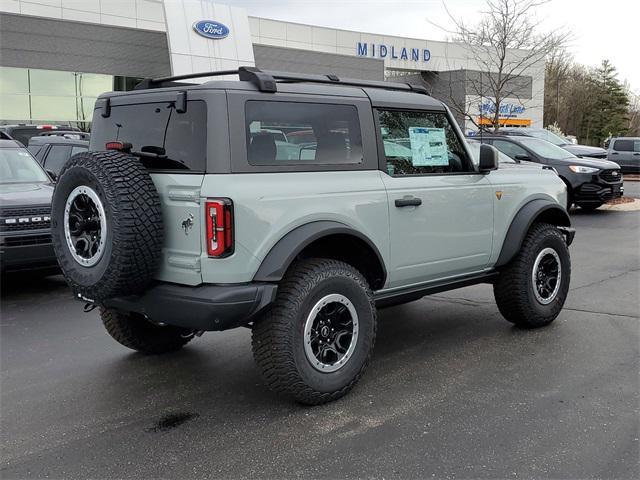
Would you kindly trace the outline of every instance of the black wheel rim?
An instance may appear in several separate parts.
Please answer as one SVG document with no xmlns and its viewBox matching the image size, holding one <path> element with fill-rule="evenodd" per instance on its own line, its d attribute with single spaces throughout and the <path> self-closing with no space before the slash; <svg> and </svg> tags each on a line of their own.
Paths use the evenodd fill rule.
<svg viewBox="0 0 640 480">
<path fill-rule="evenodd" d="M 64 215 L 64 233 L 70 253 L 76 262 L 83 266 L 88 267 L 95 265 L 100 259 L 104 251 L 107 228 L 104 208 L 100 199 L 94 190 L 85 186 L 81 186 L 74 189 L 67 199 Z"/>
<path fill-rule="evenodd" d="M 340 294 L 332 294 L 324 297 L 315 304 L 307 318 L 304 331 L 305 351 L 308 360 L 315 369 L 324 372 L 332 372 L 338 370 L 346 364 L 353 354 L 358 336 L 358 317 L 354 306 L 346 297 Z"/>
<path fill-rule="evenodd" d="M 558 253 L 553 248 L 545 248 L 538 253 L 534 264 L 532 274 L 532 283 L 535 296 L 538 302 L 544 305 L 551 303 L 557 296 L 560 287 L 562 276 L 562 267 Z"/>
</svg>

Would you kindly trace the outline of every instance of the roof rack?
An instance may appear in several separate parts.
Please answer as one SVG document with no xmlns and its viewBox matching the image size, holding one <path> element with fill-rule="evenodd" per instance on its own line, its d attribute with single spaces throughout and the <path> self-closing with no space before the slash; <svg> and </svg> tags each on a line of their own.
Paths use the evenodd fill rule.
<svg viewBox="0 0 640 480">
<path fill-rule="evenodd" d="M 325 75 L 270 71 L 263 71 L 256 67 L 240 67 L 236 70 L 229 70 L 195 73 L 152 79 L 145 79 L 136 85 L 135 90 L 176 86 L 175 82 L 190 79 L 238 74 L 240 81 L 248 81 L 254 84 L 260 91 L 273 93 L 277 92 L 277 83 L 315 83 L 362 87 L 367 87 L 414 92 L 428 95 L 426 88 L 408 83 L 376 81 L 342 78 L 332 74 Z"/>
</svg>

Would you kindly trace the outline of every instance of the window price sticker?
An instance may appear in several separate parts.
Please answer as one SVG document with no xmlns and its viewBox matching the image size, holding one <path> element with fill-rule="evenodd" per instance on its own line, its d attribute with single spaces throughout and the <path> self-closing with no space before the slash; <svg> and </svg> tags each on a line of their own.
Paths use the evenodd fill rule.
<svg viewBox="0 0 640 480">
<path fill-rule="evenodd" d="M 412 166 L 444 166 L 449 165 L 449 161 L 447 151 L 446 137 L 444 128 L 409 127 L 409 136 L 412 153 Z"/>
</svg>

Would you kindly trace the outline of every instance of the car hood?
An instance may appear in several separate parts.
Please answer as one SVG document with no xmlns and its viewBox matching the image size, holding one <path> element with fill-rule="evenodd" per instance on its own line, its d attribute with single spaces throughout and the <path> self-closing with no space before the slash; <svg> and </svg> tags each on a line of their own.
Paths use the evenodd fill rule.
<svg viewBox="0 0 640 480">
<path fill-rule="evenodd" d="M 6 184 L 0 184 L 0 203 L 3 207 L 30 206 L 50 204 L 53 192 L 53 185 L 46 183 L 8 183 Z"/>
<path fill-rule="evenodd" d="M 600 169 L 619 169 L 620 167 L 617 163 L 606 160 L 597 159 L 577 158 L 569 158 L 561 160 L 555 160 L 549 161 L 549 165 L 560 165 L 564 166 L 575 165 L 581 166 L 592 167 Z"/>
<path fill-rule="evenodd" d="M 606 155 L 607 151 L 602 148 L 583 145 L 571 144 L 567 144 L 560 147 L 566 150 L 575 155 L 581 155 L 585 156 L 594 155 Z"/>
</svg>

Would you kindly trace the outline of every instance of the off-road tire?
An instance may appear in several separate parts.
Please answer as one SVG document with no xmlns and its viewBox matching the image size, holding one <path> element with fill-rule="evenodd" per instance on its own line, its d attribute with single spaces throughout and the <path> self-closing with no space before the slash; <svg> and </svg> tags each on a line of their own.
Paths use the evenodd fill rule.
<svg viewBox="0 0 640 480">
<path fill-rule="evenodd" d="M 309 259 L 298 262 L 292 266 L 279 286 L 276 300 L 271 310 L 253 326 L 252 347 L 254 358 L 262 374 L 270 388 L 303 404 L 317 405 L 338 399 L 351 390 L 363 374 L 370 360 L 376 336 L 376 310 L 372 293 L 366 280 L 360 272 L 347 263 L 329 259 Z M 316 370 L 305 355 L 304 346 L 304 324 L 315 303 L 325 296 L 333 293 L 344 294 L 356 309 L 359 326 L 354 352 L 342 367 L 331 373 Z"/>
<path fill-rule="evenodd" d="M 524 240 L 520 250 L 514 259 L 501 270 L 498 278 L 493 287 L 495 299 L 499 310 L 506 320 L 524 328 L 537 328 L 550 324 L 559 314 L 564 304 L 569 290 L 571 266 L 568 248 L 561 232 L 554 225 L 543 223 L 536 223 L 531 228 Z M 554 299 L 549 304 L 544 305 L 537 300 L 534 291 L 535 286 L 532 280 L 532 275 L 535 259 L 542 250 L 548 247 L 553 248 L 559 256 L 561 267 L 560 287 Z"/>
<path fill-rule="evenodd" d="M 136 157 L 114 151 L 88 152 L 75 155 L 67 163 L 59 176 L 53 196 L 52 209 L 52 239 L 57 259 L 67 281 L 77 297 L 98 303 L 118 295 L 139 293 L 147 287 L 159 265 L 163 240 L 163 227 L 160 198 L 148 172 Z M 104 207 L 107 227 L 104 250 L 98 262 L 91 266 L 82 265 L 75 260 L 66 241 L 64 230 L 64 211 L 67 200 L 72 191 L 78 186 L 85 186 L 94 190 Z"/>
<path fill-rule="evenodd" d="M 124 313 L 100 307 L 100 313 L 103 324 L 110 336 L 123 346 L 144 354 L 160 354 L 175 351 L 181 348 L 193 338 L 193 332 L 186 329 L 170 326 L 160 326 L 152 324 L 140 315 Z"/>
</svg>

